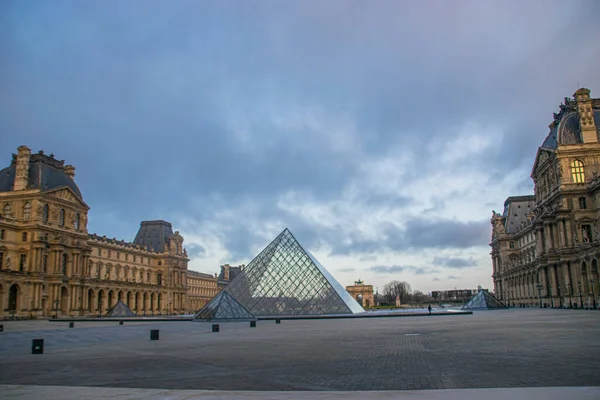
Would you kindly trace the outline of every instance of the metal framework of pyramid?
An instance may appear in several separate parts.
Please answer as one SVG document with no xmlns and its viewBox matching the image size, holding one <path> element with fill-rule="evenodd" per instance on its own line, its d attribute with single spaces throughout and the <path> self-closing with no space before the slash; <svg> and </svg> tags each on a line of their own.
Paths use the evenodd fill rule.
<svg viewBox="0 0 600 400">
<path fill-rule="evenodd" d="M 256 318 L 250 313 L 228 293 L 224 290 L 219 293 L 194 316 L 194 319 L 199 321 L 204 320 L 208 321 L 217 320 L 255 320 Z"/>
<path fill-rule="evenodd" d="M 507 309 L 508 307 L 494 296 L 494 295 L 484 290 L 480 290 L 474 297 L 470 299 L 466 305 L 462 307 L 462 309 L 481 310 L 503 309 Z"/>
<path fill-rule="evenodd" d="M 352 314 L 364 312 L 364 310 L 321 264 L 312 254 L 301 246 L 290 231 L 286 228 L 257 256 L 245 267 L 241 273 L 228 284 L 224 291 L 230 295 L 245 309 L 254 316 L 314 315 L 331 314 Z"/>
<path fill-rule="evenodd" d="M 107 311 L 106 317 L 133 317 L 137 315 L 125 304 L 121 301 L 119 300 L 112 308 Z"/>
</svg>

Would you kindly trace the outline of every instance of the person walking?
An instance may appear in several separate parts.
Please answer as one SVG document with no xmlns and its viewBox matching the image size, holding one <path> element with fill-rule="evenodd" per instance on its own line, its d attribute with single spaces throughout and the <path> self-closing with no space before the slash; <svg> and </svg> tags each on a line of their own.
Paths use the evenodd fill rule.
<svg viewBox="0 0 600 400">
<path fill-rule="evenodd" d="M 430 315 L 432 314 L 432 308 L 430 303 L 428 306 L 428 310 Z"/>
</svg>

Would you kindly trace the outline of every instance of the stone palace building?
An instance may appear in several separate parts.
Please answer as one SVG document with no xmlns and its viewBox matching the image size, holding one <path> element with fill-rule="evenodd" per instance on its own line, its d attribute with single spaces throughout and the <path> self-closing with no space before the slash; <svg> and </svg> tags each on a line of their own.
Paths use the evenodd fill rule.
<svg viewBox="0 0 600 400">
<path fill-rule="evenodd" d="M 20 146 L 9 167 L 0 171 L 0 318 L 9 316 L 28 317 L 55 316 L 102 316 L 120 299 L 139 315 L 157 315 L 190 313 L 199 309 L 218 293 L 217 276 L 187 270 L 188 258 L 183 245 L 183 237 L 165 221 L 143 221 L 133 243 L 88 233 L 87 228 L 89 206 L 84 201 L 81 193 L 74 180 L 75 168 L 41 152 L 34 154 L 25 146 Z"/>
<path fill-rule="evenodd" d="M 576 91 L 573 98 L 566 98 L 549 126 L 550 131 L 537 152 L 531 175 L 535 186 L 534 195 L 510 197 L 505 201 L 503 214 L 493 212 L 491 220 L 493 231 L 491 239 L 494 288 L 497 296 L 511 306 L 582 307 L 590 308 L 597 307 L 599 291 L 598 263 L 600 258 L 600 99 L 590 99 L 590 90 L 582 88 Z"/>
</svg>

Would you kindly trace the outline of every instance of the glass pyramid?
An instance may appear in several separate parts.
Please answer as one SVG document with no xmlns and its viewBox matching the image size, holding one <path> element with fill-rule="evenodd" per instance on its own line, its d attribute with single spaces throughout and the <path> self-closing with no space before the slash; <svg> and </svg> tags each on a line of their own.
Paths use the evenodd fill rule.
<svg viewBox="0 0 600 400">
<path fill-rule="evenodd" d="M 232 280 L 224 290 L 234 298 L 247 310 L 255 316 L 313 315 L 328 314 L 349 314 L 365 312 L 364 310 L 321 264 L 312 254 L 301 246 L 290 231 L 286 228 L 255 258 L 250 262 L 236 278 Z"/>
<path fill-rule="evenodd" d="M 133 317 L 137 315 L 125 304 L 121 301 L 120 300 L 107 312 L 106 317 Z"/>
<path fill-rule="evenodd" d="M 464 309 L 481 310 L 498 309 L 507 309 L 508 307 L 499 300 L 492 294 L 484 290 L 480 290 L 466 305 L 461 308 Z"/>
<path fill-rule="evenodd" d="M 194 320 L 234 320 L 232 319 L 241 320 L 253 320 L 256 318 L 251 314 L 238 302 L 228 293 L 224 290 L 219 293 L 194 316 Z"/>
</svg>

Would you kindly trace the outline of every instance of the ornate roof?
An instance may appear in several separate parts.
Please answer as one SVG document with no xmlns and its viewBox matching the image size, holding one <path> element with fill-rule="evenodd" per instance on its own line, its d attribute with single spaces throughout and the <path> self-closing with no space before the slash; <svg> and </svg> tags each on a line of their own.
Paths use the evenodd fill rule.
<svg viewBox="0 0 600 400">
<path fill-rule="evenodd" d="M 163 220 L 155 220 L 151 221 L 142 221 L 140 228 L 134 240 L 133 244 L 144 246 L 153 251 L 161 253 L 165 251 L 166 247 L 170 240 L 174 235 L 171 223 Z"/>
<path fill-rule="evenodd" d="M 80 191 L 74 180 L 67 175 L 64 170 L 65 169 L 64 160 L 57 160 L 52 155 L 48 156 L 41 151 L 39 153 L 31 155 L 29 161 L 29 176 L 27 189 L 40 189 L 43 191 L 53 190 L 61 187 L 69 187 L 81 199 L 83 199 Z M 14 182 L 16 170 L 16 163 L 17 155 L 13 153 L 13 158 L 10 166 L 0 171 L 0 193 L 14 190 Z"/>
</svg>

